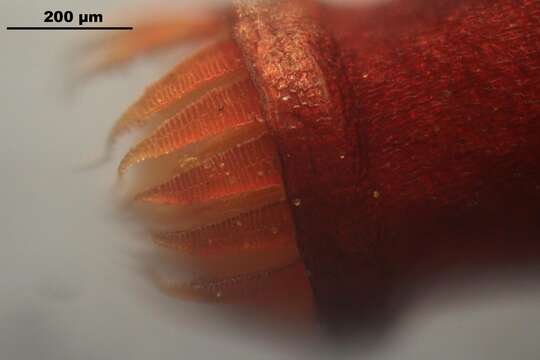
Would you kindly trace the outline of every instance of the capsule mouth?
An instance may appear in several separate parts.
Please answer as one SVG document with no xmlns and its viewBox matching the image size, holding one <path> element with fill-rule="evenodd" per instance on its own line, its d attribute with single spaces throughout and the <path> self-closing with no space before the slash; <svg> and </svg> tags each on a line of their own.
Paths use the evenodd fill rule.
<svg viewBox="0 0 540 360">
<path fill-rule="evenodd" d="M 278 151 L 267 129 L 258 93 L 246 69 L 240 51 L 232 39 L 225 37 L 184 61 L 147 89 L 141 97 L 127 109 L 114 126 L 109 137 L 109 147 L 126 133 L 139 133 L 139 139 L 123 157 L 118 166 L 118 182 L 121 195 L 128 207 L 143 222 L 155 244 L 163 251 L 179 256 L 200 275 L 188 282 L 162 278 L 157 270 L 153 277 L 162 289 L 183 299 L 246 305 L 270 305 L 275 308 L 288 309 L 294 304 L 294 311 L 312 315 L 312 297 L 310 285 L 296 243 L 294 225 L 284 189 Z"/>
</svg>

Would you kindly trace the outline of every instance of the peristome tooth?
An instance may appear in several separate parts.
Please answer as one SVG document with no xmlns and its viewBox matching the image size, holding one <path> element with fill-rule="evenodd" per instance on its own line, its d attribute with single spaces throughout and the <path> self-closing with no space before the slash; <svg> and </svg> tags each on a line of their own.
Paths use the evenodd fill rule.
<svg viewBox="0 0 540 360">
<path fill-rule="evenodd" d="M 131 166 L 144 160 L 157 158 L 166 155 L 183 148 L 190 144 L 204 141 L 241 126 L 252 124 L 266 130 L 263 124 L 258 124 L 262 116 L 257 92 L 252 82 L 246 75 L 246 77 L 215 87 L 172 117 L 168 119 L 126 154 L 119 165 L 118 171 L 121 175 Z M 224 138 L 221 142 L 225 142 Z"/>
<path fill-rule="evenodd" d="M 215 302 L 240 305 L 242 309 L 256 309 L 258 313 L 250 313 L 250 318 L 256 315 L 255 321 L 261 320 L 276 319 L 289 321 L 296 326 L 309 328 L 314 325 L 316 320 L 313 293 L 302 261 L 297 258 L 288 263 L 257 271 L 250 271 L 234 275 L 212 276 L 201 276 L 193 281 L 179 281 L 176 275 L 156 271 L 152 273 L 154 281 L 164 291 L 183 300 L 202 302 Z"/>
<path fill-rule="evenodd" d="M 190 170 L 200 165 L 210 158 L 218 154 L 222 153 L 239 144 L 246 143 L 258 139 L 267 134 L 267 129 L 263 124 L 256 122 L 252 122 L 235 127 L 229 128 L 220 133 L 213 136 L 203 138 L 196 142 L 181 148 L 181 149 L 148 161 L 143 161 L 126 173 L 118 178 L 118 188 L 120 197 L 130 201 L 138 194 L 147 190 L 158 186 L 169 180 L 176 175 Z"/>
<path fill-rule="evenodd" d="M 185 299 L 200 301 L 232 302 L 236 303 L 250 297 L 255 298 L 264 292 L 265 288 L 269 287 L 271 281 L 277 278 L 283 278 L 285 275 L 298 270 L 298 268 L 303 268 L 303 265 L 298 259 L 292 263 L 269 269 L 236 275 L 227 276 L 219 278 L 200 279 L 178 285 L 171 285 L 163 284 L 168 290 Z"/>
<path fill-rule="evenodd" d="M 151 22 L 147 21 L 130 20 L 127 24 L 133 25 L 134 29 L 130 31 L 112 32 L 101 37 L 87 46 L 83 54 L 87 60 L 87 72 L 92 74 L 129 61 L 138 56 L 153 52 L 160 49 L 226 32 L 227 20 L 225 10 L 210 12 L 206 12 L 202 14 L 193 14 L 189 18 L 182 14 L 156 14 Z"/>
<path fill-rule="evenodd" d="M 243 144 L 234 147 L 209 159 L 199 166 L 175 176 L 167 182 L 136 195 L 135 200 L 162 204 L 183 204 L 202 203 L 221 198 L 225 198 L 240 193 L 275 186 L 282 186 L 279 164 L 275 147 L 269 136 L 265 136 L 259 139 Z"/>
<path fill-rule="evenodd" d="M 111 143 L 121 134 L 135 127 L 140 127 L 169 118 L 174 115 L 181 109 L 208 91 L 216 87 L 230 82 L 239 77 L 246 77 L 247 72 L 243 63 L 240 51 L 233 40 L 228 39 L 205 48 L 190 58 L 177 65 L 173 70 L 147 89 L 140 99 L 130 106 L 117 122 L 111 131 L 109 142 Z"/>
<path fill-rule="evenodd" d="M 226 220 L 222 222 L 184 231 L 154 232 L 154 239 L 158 244 L 176 251 L 202 256 L 216 254 L 220 255 L 254 251 L 268 250 L 281 247 L 287 244 L 294 244 L 294 230 L 289 209 L 287 203 L 282 202 L 257 209 Z"/>
<path fill-rule="evenodd" d="M 130 204 L 132 210 L 147 227 L 159 231 L 170 231 L 187 230 L 207 225 L 224 221 L 229 218 L 234 217 L 261 207 L 285 201 L 285 193 L 282 185 L 276 185 L 257 189 L 240 192 L 224 197 L 215 199 L 205 202 L 200 202 L 189 204 L 160 204 L 144 202 L 134 202 Z"/>
</svg>

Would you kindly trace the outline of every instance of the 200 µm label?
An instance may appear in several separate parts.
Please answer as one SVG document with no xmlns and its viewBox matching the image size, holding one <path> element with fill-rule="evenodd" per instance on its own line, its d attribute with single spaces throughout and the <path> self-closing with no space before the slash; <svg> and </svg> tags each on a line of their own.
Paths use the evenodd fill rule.
<svg viewBox="0 0 540 360">
<path fill-rule="evenodd" d="M 48 10 L 43 13 L 45 17 L 43 21 L 47 23 L 71 23 L 74 19 L 78 18 L 78 24 L 83 25 L 87 23 L 99 23 L 103 22 L 103 15 L 98 13 L 79 13 L 76 18 L 72 11 L 54 11 Z"/>
</svg>

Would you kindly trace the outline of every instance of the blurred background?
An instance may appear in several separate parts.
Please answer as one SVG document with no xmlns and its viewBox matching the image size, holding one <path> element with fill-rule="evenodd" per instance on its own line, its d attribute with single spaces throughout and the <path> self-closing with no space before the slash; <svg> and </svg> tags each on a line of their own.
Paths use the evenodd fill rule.
<svg viewBox="0 0 540 360">
<path fill-rule="evenodd" d="M 163 74 L 189 50 L 189 46 L 137 61 L 126 67 L 74 84 L 74 67 L 81 59 L 81 49 L 96 33 L 77 31 L 6 31 L 5 26 L 41 26 L 45 10 L 70 10 L 74 12 L 102 13 L 106 20 L 120 17 L 125 10 L 198 7 L 221 4 L 218 0 L 195 4 L 180 0 L 159 3 L 141 0 L 89 0 L 11 1 L 1 0 L 0 5 L 1 82 L 0 131 L 0 359 L 141 359 L 164 358 L 193 359 L 327 359 L 332 358 L 399 359 L 540 359 L 540 284 L 537 276 L 511 275 L 463 283 L 459 278 L 414 293 L 381 341 L 368 345 L 361 339 L 350 339 L 347 344 L 329 344 L 317 331 L 307 334 L 255 326 L 223 316 L 221 306 L 182 302 L 159 291 L 143 273 L 138 256 L 145 250 L 143 231 L 130 221 L 124 221 L 111 202 L 116 173 L 116 161 L 111 161 L 96 169 L 81 171 L 81 166 L 101 155 L 109 128 L 122 111 L 140 94 L 145 86 Z"/>
</svg>

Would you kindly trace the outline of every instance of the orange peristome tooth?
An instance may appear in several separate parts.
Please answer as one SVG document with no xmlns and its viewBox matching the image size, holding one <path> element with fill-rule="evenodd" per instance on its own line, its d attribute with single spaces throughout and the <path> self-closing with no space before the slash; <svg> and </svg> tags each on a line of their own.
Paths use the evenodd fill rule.
<svg viewBox="0 0 540 360">
<path fill-rule="evenodd" d="M 297 260 L 292 263 L 287 265 L 265 270 L 232 276 L 228 276 L 221 278 L 195 280 L 185 284 L 176 285 L 160 284 L 167 290 L 174 293 L 184 299 L 197 301 L 218 302 L 234 303 L 243 302 L 253 302 L 268 301 L 268 296 L 276 293 L 276 282 L 283 286 L 286 282 L 295 283 L 294 288 L 300 292 L 305 292 L 308 297 L 310 293 L 309 286 L 303 272 L 303 264 Z M 271 289 L 271 294 L 267 291 Z M 304 284 L 305 288 L 301 285 Z"/>
<path fill-rule="evenodd" d="M 162 124 L 147 138 L 142 141 L 127 153 L 120 163 L 118 171 L 121 175 L 131 166 L 139 162 L 168 154 L 185 146 L 212 137 L 236 127 L 256 122 L 262 118 L 261 111 L 256 89 L 247 75 L 243 78 L 214 88 Z"/>
<path fill-rule="evenodd" d="M 268 135 L 244 144 L 240 144 L 225 152 L 217 155 L 207 160 L 203 164 L 188 171 L 175 176 L 170 180 L 154 188 L 148 190 L 136 196 L 136 200 L 162 204 L 189 204 L 205 202 L 227 197 L 246 192 L 271 187 L 281 187 L 282 185 L 277 154 L 274 144 Z"/>
<path fill-rule="evenodd" d="M 220 223 L 208 225 L 195 229 L 187 231 L 155 232 L 154 237 L 155 242 L 165 247 L 181 252 L 202 256 L 217 254 L 221 255 L 238 253 L 246 251 L 257 251 L 278 248 L 288 244 L 294 244 L 294 230 L 288 205 L 284 202 L 263 207 L 226 220 Z"/>
<path fill-rule="evenodd" d="M 113 142 L 119 135 L 134 127 L 141 127 L 157 121 L 167 119 L 208 91 L 223 84 L 229 83 L 240 77 L 244 78 L 247 74 L 237 45 L 231 40 L 224 40 L 204 49 L 194 56 L 175 67 L 170 73 L 148 88 L 140 99 L 130 106 L 117 122 L 111 132 L 109 141 Z"/>
<path fill-rule="evenodd" d="M 270 276 L 281 271 L 286 271 L 292 264 L 284 267 L 263 271 L 227 277 L 221 279 L 201 280 L 195 280 L 187 284 L 179 291 L 179 295 L 183 295 L 187 298 L 203 301 L 218 301 L 225 302 L 239 298 L 246 298 L 246 293 L 251 292 L 255 293 L 257 289 L 261 284 L 262 280 L 266 280 Z"/>
<path fill-rule="evenodd" d="M 230 196 L 201 203 L 170 205 L 172 204 L 159 204 L 139 201 L 132 203 L 132 209 L 146 225 L 150 228 L 162 231 L 172 231 L 196 229 L 209 224 L 213 224 L 222 222 L 229 218 L 239 216 L 250 211 L 269 205 L 284 202 L 286 199 L 283 186 L 270 186 L 264 188 L 240 192 Z"/>
<path fill-rule="evenodd" d="M 228 22 L 224 12 L 214 12 L 187 19 L 185 15 L 161 17 L 150 23 L 143 23 L 139 24 L 135 21 L 133 31 L 117 32 L 99 39 L 96 43 L 91 45 L 88 56 L 96 55 L 96 59 L 89 64 L 91 72 L 97 72 L 131 60 L 136 57 L 167 47 L 225 32 Z"/>
</svg>

